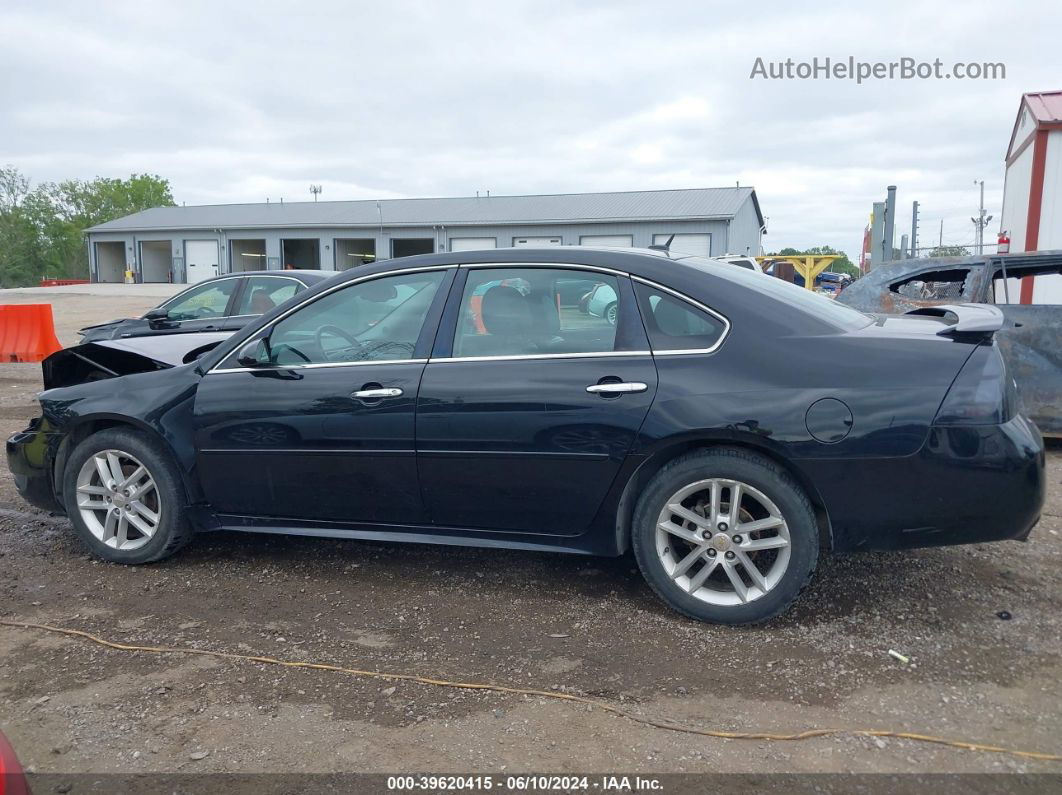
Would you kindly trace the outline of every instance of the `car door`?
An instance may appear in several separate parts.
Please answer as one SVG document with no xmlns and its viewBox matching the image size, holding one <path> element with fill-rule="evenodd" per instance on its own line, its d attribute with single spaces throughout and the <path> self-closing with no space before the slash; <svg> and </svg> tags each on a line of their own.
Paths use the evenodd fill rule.
<svg viewBox="0 0 1062 795">
<path fill-rule="evenodd" d="M 299 280 L 291 277 L 266 275 L 257 275 L 240 278 L 241 286 L 229 308 L 228 314 L 223 320 L 221 326 L 223 330 L 235 330 L 241 328 L 255 318 L 270 311 L 305 289 L 305 285 Z"/>
<path fill-rule="evenodd" d="M 625 274 L 590 268 L 478 265 L 463 267 L 451 293 L 433 354 L 422 379 L 417 411 L 417 450 L 422 489 L 432 523 L 442 526 L 575 536 L 588 528 L 633 443 L 656 392 L 656 370 L 637 311 L 629 278 Z M 610 285 L 620 298 L 616 324 L 580 313 L 577 296 L 562 288 L 575 276 Z"/>
<path fill-rule="evenodd" d="M 208 500 L 219 514 L 275 519 L 388 524 L 414 524 L 426 521 L 418 483 L 414 446 L 414 420 L 418 387 L 453 270 L 435 268 L 380 274 L 341 284 L 281 316 L 202 377 L 193 409 L 199 478 Z"/>
<path fill-rule="evenodd" d="M 240 277 L 223 277 L 188 289 L 161 305 L 167 312 L 166 319 L 151 322 L 151 329 L 156 333 L 197 332 L 226 330 L 225 324 L 242 281 Z"/>
</svg>

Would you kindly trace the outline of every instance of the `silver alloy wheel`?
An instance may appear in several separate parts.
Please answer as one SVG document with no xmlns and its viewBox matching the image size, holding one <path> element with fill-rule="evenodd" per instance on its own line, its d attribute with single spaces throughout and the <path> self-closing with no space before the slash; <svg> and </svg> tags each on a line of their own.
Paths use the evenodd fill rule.
<svg viewBox="0 0 1062 795">
<path fill-rule="evenodd" d="M 615 326 L 618 318 L 618 305 L 614 303 L 607 307 L 605 317 L 609 324 Z"/>
<path fill-rule="evenodd" d="M 754 601 L 771 591 L 781 580 L 788 566 L 791 549 L 788 525 L 778 508 L 766 495 L 749 485 L 735 480 L 716 478 L 698 481 L 685 486 L 668 499 L 658 518 L 655 539 L 657 553 L 667 575 L 685 592 L 711 605 L 732 606 Z"/>
<path fill-rule="evenodd" d="M 154 479 L 147 467 L 129 453 L 114 449 L 98 451 L 84 463 L 77 477 L 76 496 L 79 513 L 89 531 L 100 541 L 110 547 L 124 551 L 133 551 L 147 544 L 159 527 L 163 508 L 159 491 Z"/>
</svg>

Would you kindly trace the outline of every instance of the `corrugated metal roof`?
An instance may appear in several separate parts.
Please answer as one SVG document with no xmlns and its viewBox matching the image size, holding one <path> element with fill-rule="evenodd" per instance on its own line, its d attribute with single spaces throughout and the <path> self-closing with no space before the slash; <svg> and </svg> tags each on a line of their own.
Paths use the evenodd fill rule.
<svg viewBox="0 0 1062 795">
<path fill-rule="evenodd" d="M 763 220 L 753 187 L 736 187 L 603 193 L 373 200 L 318 202 L 235 204 L 153 208 L 92 227 L 89 232 L 131 231 L 169 229 L 334 226 L 371 226 L 492 225 L 629 221 L 663 219 L 724 219 L 733 217 L 744 203 L 751 199 L 762 224 Z"/>
<path fill-rule="evenodd" d="M 1024 95 L 1031 111 L 1038 122 L 1045 123 L 1062 122 L 1062 90 L 1058 91 L 1028 93 Z"/>
</svg>

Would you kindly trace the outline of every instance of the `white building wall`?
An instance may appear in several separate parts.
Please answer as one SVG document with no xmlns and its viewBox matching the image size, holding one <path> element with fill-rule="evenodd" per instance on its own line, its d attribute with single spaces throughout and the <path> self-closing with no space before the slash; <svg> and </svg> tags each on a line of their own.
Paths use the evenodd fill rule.
<svg viewBox="0 0 1062 795">
<path fill-rule="evenodd" d="M 1052 130 L 1048 133 L 1043 188 L 1037 251 L 1062 249 L 1062 130 Z"/>
<path fill-rule="evenodd" d="M 1028 217 L 1031 177 L 1034 147 L 1030 144 L 1022 153 L 1006 170 L 1002 214 L 1001 229 L 1010 232 L 1011 243 L 1010 250 L 1015 253 L 1025 251 L 1025 240 Z"/>
</svg>

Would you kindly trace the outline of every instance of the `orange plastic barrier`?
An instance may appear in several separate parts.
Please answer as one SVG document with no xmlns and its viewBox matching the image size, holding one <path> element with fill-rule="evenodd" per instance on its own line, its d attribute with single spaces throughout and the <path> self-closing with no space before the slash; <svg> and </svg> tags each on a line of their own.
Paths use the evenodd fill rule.
<svg viewBox="0 0 1062 795">
<path fill-rule="evenodd" d="M 39 362 L 62 348 L 55 335 L 51 304 L 17 304 L 15 305 L 0 305 L 0 361 L 9 362 Z"/>
<path fill-rule="evenodd" d="M 84 279 L 73 279 L 51 278 L 46 278 L 41 280 L 39 286 L 44 287 L 49 287 L 73 285 L 88 284 L 90 280 Z"/>
</svg>

